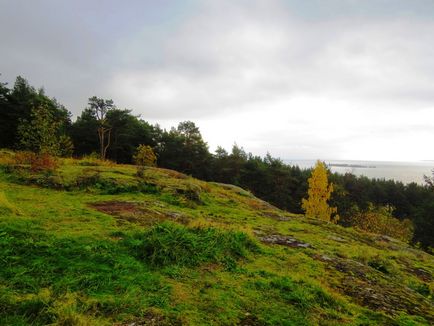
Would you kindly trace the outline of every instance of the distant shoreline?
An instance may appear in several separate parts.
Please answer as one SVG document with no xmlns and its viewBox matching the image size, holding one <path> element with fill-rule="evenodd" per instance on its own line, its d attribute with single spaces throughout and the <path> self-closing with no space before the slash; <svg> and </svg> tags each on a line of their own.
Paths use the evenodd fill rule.
<svg viewBox="0 0 434 326">
<path fill-rule="evenodd" d="M 342 160 L 324 160 L 327 165 L 330 169 L 332 173 L 339 173 L 341 174 L 350 173 L 356 176 L 364 176 L 373 179 L 381 179 L 398 181 L 407 184 L 414 182 L 418 184 L 425 184 L 423 177 L 425 175 L 431 176 L 434 168 L 434 161 L 401 162 L 373 161 L 360 161 L 350 160 L 346 161 Z M 316 160 L 285 160 L 285 163 L 290 165 L 297 166 L 302 169 L 310 169 L 315 166 Z"/>
<path fill-rule="evenodd" d="M 327 164 L 331 167 L 335 167 L 358 168 L 376 168 L 376 166 L 372 165 L 367 165 L 353 164 L 335 163 L 329 163 L 331 164 Z"/>
</svg>

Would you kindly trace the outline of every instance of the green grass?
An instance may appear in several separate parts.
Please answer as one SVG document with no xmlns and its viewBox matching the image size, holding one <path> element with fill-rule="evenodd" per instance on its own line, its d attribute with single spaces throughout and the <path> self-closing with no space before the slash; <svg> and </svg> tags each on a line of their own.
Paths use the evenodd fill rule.
<svg viewBox="0 0 434 326">
<path fill-rule="evenodd" d="M 196 267 L 205 263 L 222 263 L 227 269 L 234 269 L 236 265 L 236 261 L 241 258 L 246 258 L 250 252 L 258 252 L 258 245 L 244 233 L 231 231 L 223 231 L 216 228 L 189 228 L 169 222 L 165 222 L 156 225 L 147 230 L 137 233 L 132 237 L 126 241 L 127 246 L 131 248 L 133 255 L 146 262 L 153 267 L 160 267 L 174 265 Z"/>
<path fill-rule="evenodd" d="M 134 166 L 108 164 L 97 160 L 64 160 L 57 172 L 50 174 L 31 174 L 25 166 L 10 168 L 11 155 L 8 151 L 8 160 L 0 170 L 0 325 L 103 325 L 156 322 L 162 325 L 342 325 L 428 325 L 433 322 L 434 261 L 432 256 L 399 241 L 385 242 L 379 236 L 316 221 L 276 209 L 237 187 L 203 182 L 170 170 L 151 168 L 145 170 L 143 177 L 137 177 Z M 260 237 L 271 234 L 290 236 L 309 244 L 311 248 L 295 248 L 261 243 Z"/>
</svg>

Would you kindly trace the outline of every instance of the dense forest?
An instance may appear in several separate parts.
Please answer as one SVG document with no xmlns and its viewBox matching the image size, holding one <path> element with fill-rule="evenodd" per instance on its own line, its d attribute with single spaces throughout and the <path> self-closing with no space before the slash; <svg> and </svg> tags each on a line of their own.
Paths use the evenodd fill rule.
<svg viewBox="0 0 434 326">
<path fill-rule="evenodd" d="M 238 185 L 249 190 L 254 194 L 278 207 L 294 213 L 302 213 L 301 201 L 306 195 L 308 186 L 307 181 L 312 171 L 285 164 L 281 159 L 270 156 L 261 157 L 245 152 L 241 146 L 234 145 L 230 153 L 220 147 L 213 153 L 211 153 L 197 126 L 191 121 L 182 122 L 176 127 L 166 130 L 157 125 L 152 125 L 136 115 L 130 110 L 117 108 L 112 101 L 93 97 L 89 99 L 89 104 L 73 122 L 70 112 L 54 98 L 47 96 L 42 88 L 37 90 L 22 77 L 18 77 L 12 87 L 0 82 L 0 148 L 7 148 L 17 150 L 35 150 L 33 124 L 43 121 L 51 126 L 51 136 L 55 137 L 58 149 L 57 155 L 68 156 L 100 155 L 104 158 L 121 163 L 131 163 L 137 147 L 142 144 L 151 146 L 156 155 L 158 166 L 179 171 L 204 180 Z M 413 242 L 425 248 L 434 247 L 434 176 L 426 178 L 426 185 L 419 185 L 415 183 L 406 184 L 390 180 L 357 177 L 351 174 L 342 175 L 334 173 L 330 177 L 335 189 L 332 195 L 331 204 L 336 207 L 340 218 L 339 223 L 343 225 L 351 225 L 354 217 L 365 213 L 383 213 L 400 220 L 410 219 L 414 227 Z"/>
</svg>

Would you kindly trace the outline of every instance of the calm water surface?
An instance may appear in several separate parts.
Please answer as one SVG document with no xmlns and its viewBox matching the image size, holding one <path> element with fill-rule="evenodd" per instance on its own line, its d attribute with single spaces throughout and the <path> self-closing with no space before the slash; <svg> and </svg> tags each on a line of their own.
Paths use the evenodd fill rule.
<svg viewBox="0 0 434 326">
<path fill-rule="evenodd" d="M 343 174 L 348 173 L 348 172 L 358 176 L 362 175 L 370 178 L 391 179 L 406 183 L 415 182 L 419 184 L 424 184 L 423 176 L 427 175 L 431 176 L 434 168 L 434 161 L 406 162 L 395 162 L 373 161 L 354 161 L 332 160 L 324 160 L 330 167 L 331 171 Z M 286 163 L 292 165 L 297 165 L 301 168 L 309 168 L 315 165 L 316 160 L 285 160 Z"/>
</svg>

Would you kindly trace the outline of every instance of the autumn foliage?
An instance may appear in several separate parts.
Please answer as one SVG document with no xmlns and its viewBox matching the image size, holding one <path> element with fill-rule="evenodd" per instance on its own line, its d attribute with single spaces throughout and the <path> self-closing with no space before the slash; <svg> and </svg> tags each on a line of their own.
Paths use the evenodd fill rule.
<svg viewBox="0 0 434 326">
<path fill-rule="evenodd" d="M 337 208 L 329 206 L 328 202 L 333 191 L 333 184 L 329 184 L 328 179 L 328 172 L 324 162 L 318 161 L 317 162 L 312 172 L 311 176 L 308 180 L 308 199 L 302 199 L 302 206 L 306 216 L 319 219 L 324 221 L 336 223 L 338 219 L 337 212 Z"/>
<path fill-rule="evenodd" d="M 141 144 L 143 145 L 139 145 L 133 158 L 136 165 L 141 166 L 155 166 L 157 158 L 153 150 L 150 146 Z"/>
<path fill-rule="evenodd" d="M 414 228 L 412 222 L 408 219 L 400 220 L 392 216 L 393 208 L 389 207 L 374 207 L 372 204 L 367 211 L 357 213 L 352 217 L 351 224 L 357 228 L 368 232 L 382 234 L 398 239 L 405 242 L 409 242 L 413 238 Z"/>
</svg>

